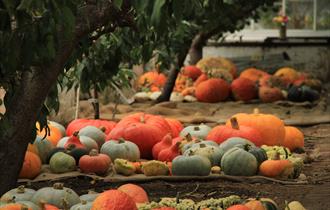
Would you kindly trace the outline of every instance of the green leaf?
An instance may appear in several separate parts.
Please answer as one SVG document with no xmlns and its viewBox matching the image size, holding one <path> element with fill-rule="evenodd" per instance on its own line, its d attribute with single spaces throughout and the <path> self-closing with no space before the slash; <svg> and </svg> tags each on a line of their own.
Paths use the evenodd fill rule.
<svg viewBox="0 0 330 210">
<path fill-rule="evenodd" d="M 114 0 L 113 3 L 114 4 L 116 8 L 120 9 L 122 5 L 123 1 L 124 0 Z"/>
<path fill-rule="evenodd" d="M 17 10 L 28 10 L 30 7 L 33 0 L 22 0 L 18 7 L 17 6 Z"/>
<path fill-rule="evenodd" d="M 178 19 L 176 20 L 180 20 L 182 18 L 183 12 L 182 12 L 184 8 L 185 5 L 183 4 L 186 3 L 182 0 L 173 0 L 173 6 L 172 4 L 173 10 L 173 12 L 175 16 Z"/>
<path fill-rule="evenodd" d="M 166 1 L 167 0 L 155 0 L 154 3 L 155 1 L 154 5 L 153 10 L 151 17 L 151 22 L 154 26 L 158 27 L 160 25 L 162 13 L 162 8 L 164 5 Z"/>
</svg>

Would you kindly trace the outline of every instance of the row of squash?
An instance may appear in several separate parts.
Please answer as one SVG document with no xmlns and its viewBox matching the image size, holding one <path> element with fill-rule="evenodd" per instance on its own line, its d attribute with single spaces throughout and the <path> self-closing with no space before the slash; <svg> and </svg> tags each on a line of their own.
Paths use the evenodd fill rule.
<svg viewBox="0 0 330 210">
<path fill-rule="evenodd" d="M 170 99 L 173 101 L 196 101 L 212 103 L 224 101 L 231 97 L 233 99 L 239 101 L 248 101 L 259 98 L 263 102 L 267 103 L 285 99 L 296 102 L 307 101 L 313 101 L 319 99 L 322 86 L 321 81 L 313 78 L 306 73 L 301 73 L 293 68 L 287 67 L 280 68 L 272 75 L 263 70 L 255 68 L 248 68 L 242 71 L 237 78 L 237 69 L 234 63 L 228 59 L 221 57 L 210 57 L 202 59 L 194 66 L 183 66 L 178 76 Z M 140 76 L 137 81 L 137 87 L 139 92 L 134 96 L 137 101 L 154 100 L 158 98 L 167 79 L 165 75 L 156 70 L 152 70 Z"/>
<path fill-rule="evenodd" d="M 95 126 L 96 122 L 103 123 L 99 120 L 77 120 L 70 123 L 66 129 L 54 122 L 50 122 L 50 134 L 45 140 L 41 137 L 43 133 L 39 132 L 34 144 L 29 147 L 31 152 L 27 152 L 20 177 L 32 179 L 40 173 L 41 164 L 49 164 L 52 172 L 57 173 L 62 173 L 74 170 L 78 164 L 81 171 L 87 173 L 106 174 L 113 162 L 116 171 L 123 171 L 122 174 L 127 175 L 137 171 L 140 159 L 147 159 L 154 160 L 143 164 L 146 172 L 149 165 L 153 168 L 155 164 L 159 168 L 166 168 L 167 174 L 171 171 L 174 175 L 209 175 L 211 166 L 221 166 L 223 172 L 230 175 L 252 175 L 256 174 L 258 166 L 267 159 L 281 159 L 273 155 L 268 157 L 265 150 L 257 147 L 264 145 L 272 146 L 277 145 L 284 146 L 292 150 L 304 147 L 304 136 L 296 127 L 285 126 L 282 120 L 273 115 L 256 113 L 250 114 L 235 114 L 225 125 L 221 125 L 211 128 L 207 125 L 189 126 L 184 128 L 180 122 L 174 119 L 168 119 L 158 116 L 142 113 L 137 113 L 126 117 L 116 124 L 112 123 L 108 131 L 105 126 L 111 122 L 105 121 L 101 129 Z M 232 161 L 234 158 L 237 163 L 247 160 L 248 155 L 254 165 L 249 172 L 231 172 L 229 165 L 235 166 Z M 197 162 L 205 166 L 203 171 L 199 173 L 195 170 Z M 188 166 L 187 161 L 194 167 L 189 170 L 182 170 L 183 166 Z M 238 150 L 231 155 L 226 154 L 230 149 L 234 150 Z M 225 164 L 222 160 L 232 160 Z M 195 171 L 195 174 L 189 174 L 188 171 Z M 130 162 L 136 162 L 134 168 Z M 241 148 L 234 147 L 239 143 Z M 280 163 L 289 161 L 276 161 Z M 125 168 L 130 172 L 120 169 Z M 164 164 L 168 162 L 173 164 Z M 255 158 L 250 155 L 254 154 Z"/>
<path fill-rule="evenodd" d="M 147 192 L 141 187 L 135 184 L 125 184 L 116 189 L 110 189 L 100 193 L 91 191 L 87 194 L 79 195 L 73 190 L 64 186 L 63 183 L 56 183 L 51 187 L 45 187 L 36 191 L 22 186 L 11 190 L 1 196 L 0 201 L 0 210 L 49 210 L 56 210 L 60 209 L 67 210 L 193 210 L 197 209 L 208 210 L 268 210 L 278 210 L 279 208 L 276 202 L 268 198 L 257 198 L 243 199 L 237 195 L 233 195 L 223 198 L 212 198 L 196 202 L 190 199 L 168 198 L 161 198 L 159 202 L 149 201 Z M 285 210 L 305 210 L 302 204 L 296 200 L 286 204 Z"/>
</svg>

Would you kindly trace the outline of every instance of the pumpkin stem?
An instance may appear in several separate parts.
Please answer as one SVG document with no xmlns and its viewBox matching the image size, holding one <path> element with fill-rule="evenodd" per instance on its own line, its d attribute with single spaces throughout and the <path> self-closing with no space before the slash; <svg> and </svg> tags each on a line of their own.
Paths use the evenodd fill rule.
<svg viewBox="0 0 330 210">
<path fill-rule="evenodd" d="M 145 123 L 145 114 L 143 113 L 140 117 L 140 121 L 141 123 Z"/>
<path fill-rule="evenodd" d="M 75 149 L 76 147 L 76 145 L 74 144 L 70 144 L 66 146 L 68 147 L 66 149 L 70 151 L 71 150 Z"/>
<path fill-rule="evenodd" d="M 81 200 L 81 204 L 84 205 L 88 204 L 87 203 L 87 201 L 85 200 Z"/>
<path fill-rule="evenodd" d="M 249 144 L 245 144 L 244 146 L 244 150 L 247 151 L 249 151 L 251 149 L 251 145 Z"/>
<path fill-rule="evenodd" d="M 107 129 L 103 126 L 102 125 L 99 129 L 104 133 L 106 130 Z"/>
<path fill-rule="evenodd" d="M 200 131 L 200 130 L 199 126 L 194 126 L 193 130 L 196 131 Z"/>
<path fill-rule="evenodd" d="M 254 108 L 253 110 L 253 114 L 259 114 L 260 112 L 258 108 Z"/>
<path fill-rule="evenodd" d="M 189 133 L 184 137 L 188 142 L 192 141 L 192 137 L 190 133 Z"/>
<path fill-rule="evenodd" d="M 188 156 L 193 156 L 194 154 L 194 153 L 191 149 L 188 154 Z"/>
<path fill-rule="evenodd" d="M 278 152 L 274 153 L 276 154 L 270 159 L 275 160 L 280 160 L 280 153 Z"/>
<path fill-rule="evenodd" d="M 78 137 L 79 131 L 75 131 L 72 135 L 73 136 Z"/>
<path fill-rule="evenodd" d="M 92 149 L 89 154 L 89 156 L 97 156 L 99 154 L 98 151 L 99 150 L 93 149 Z"/>
<path fill-rule="evenodd" d="M 234 129 L 239 130 L 239 125 L 236 117 L 234 117 L 230 119 L 231 127 Z"/>
<path fill-rule="evenodd" d="M 207 145 L 203 143 L 202 142 L 199 146 L 200 148 L 204 148 L 208 146 Z"/>
<path fill-rule="evenodd" d="M 24 193 L 25 191 L 25 186 L 24 185 L 20 185 L 19 188 L 18 186 L 16 192 L 19 193 Z"/>
<path fill-rule="evenodd" d="M 53 188 L 55 189 L 62 190 L 64 186 L 64 184 L 62 183 L 54 183 Z"/>
<path fill-rule="evenodd" d="M 119 138 L 118 143 L 121 144 L 121 143 L 125 143 L 125 139 L 123 138 Z"/>
</svg>

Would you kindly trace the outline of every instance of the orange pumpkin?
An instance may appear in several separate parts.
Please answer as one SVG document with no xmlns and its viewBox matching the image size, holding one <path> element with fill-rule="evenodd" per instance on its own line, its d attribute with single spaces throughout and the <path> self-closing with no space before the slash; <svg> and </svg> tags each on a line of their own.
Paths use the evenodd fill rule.
<svg viewBox="0 0 330 210">
<path fill-rule="evenodd" d="M 250 208 L 250 210 L 267 210 L 259 200 L 251 200 L 244 204 L 246 207 Z"/>
<path fill-rule="evenodd" d="M 252 210 L 246 206 L 239 204 L 235 205 L 234 205 L 226 209 L 229 210 Z"/>
<path fill-rule="evenodd" d="M 31 152 L 37 155 L 39 155 L 38 150 L 36 146 L 36 145 L 29 143 L 28 146 L 27 151 Z"/>
<path fill-rule="evenodd" d="M 108 170 L 110 166 L 111 162 L 111 160 L 109 156 L 105 154 L 99 154 L 97 150 L 96 149 L 92 149 L 89 154 L 90 155 L 83 155 L 79 160 L 79 167 L 83 173 L 93 173 L 101 175 L 106 173 Z"/>
<path fill-rule="evenodd" d="M 135 201 L 127 194 L 119 190 L 109 190 L 100 194 L 94 201 L 91 210 L 137 210 L 137 207 Z"/>
<path fill-rule="evenodd" d="M 233 78 L 235 78 L 237 73 L 237 68 L 233 62 L 226 58 L 222 57 L 208 57 L 200 60 L 196 65 L 196 67 L 200 68 L 202 71 L 202 72 L 207 73 L 211 70 L 214 69 L 224 69 L 229 72 L 230 72 Z"/>
<path fill-rule="evenodd" d="M 236 114 L 230 118 L 236 117 L 237 120 L 239 125 L 249 126 L 254 128 L 260 132 L 262 138 L 262 144 L 273 146 L 274 145 L 282 145 L 285 135 L 285 130 L 283 121 L 274 115 L 269 114 L 265 114 L 259 113 L 259 109 L 255 109 L 253 114 L 240 113 Z M 227 126 L 231 127 L 231 123 L 229 119 L 226 123 L 226 127 Z"/>
<path fill-rule="evenodd" d="M 262 70 L 254 68 L 248 68 L 244 70 L 243 70 L 240 75 L 240 77 L 246 78 L 251 80 L 255 83 L 257 83 L 257 81 L 261 78 L 266 75 L 270 75 L 268 73 Z"/>
<path fill-rule="evenodd" d="M 299 78 L 299 74 L 295 69 L 287 67 L 282 67 L 284 68 L 281 68 L 276 71 L 274 75 L 280 77 L 284 83 L 289 84 L 293 82 Z"/>
<path fill-rule="evenodd" d="M 58 210 L 60 209 L 55 206 L 50 204 L 47 204 L 43 202 L 41 202 L 41 209 L 44 210 Z"/>
<path fill-rule="evenodd" d="M 9 203 L 11 204 L 5 204 L 7 205 L 0 206 L 0 210 L 32 210 L 32 208 L 30 208 L 27 206 L 23 204 Z"/>
<path fill-rule="evenodd" d="M 197 79 L 202 73 L 202 72 L 198 67 L 191 65 L 190 66 L 186 66 L 181 69 L 182 74 L 192 79 L 193 81 Z"/>
<path fill-rule="evenodd" d="M 148 88 L 152 86 L 163 87 L 165 83 L 167 78 L 166 77 L 164 74 L 160 73 L 156 70 L 154 70 L 145 73 L 138 78 L 138 86 L 139 88 L 143 87 L 147 87 Z"/>
<path fill-rule="evenodd" d="M 293 173 L 293 166 L 292 162 L 286 159 L 282 160 L 278 157 L 274 160 L 267 160 L 261 163 L 261 164 L 259 167 L 259 173 L 264 176 L 271 177 L 279 177 L 283 176 L 287 178 L 287 177 Z"/>
<path fill-rule="evenodd" d="M 212 103 L 223 101 L 229 96 L 230 91 L 230 87 L 228 83 L 222 79 L 219 79 L 213 78 L 202 82 L 196 87 L 196 90 L 195 95 L 198 101 Z"/>
<path fill-rule="evenodd" d="M 284 140 L 282 144 L 282 146 L 284 146 L 290 149 L 290 151 L 292 151 L 298 148 L 303 148 L 304 146 L 304 136 L 302 132 L 297 128 L 292 126 L 285 126 L 285 136 Z"/>
<path fill-rule="evenodd" d="M 145 203 L 149 202 L 149 199 L 147 194 L 145 190 L 141 187 L 137 185 L 133 184 L 126 184 L 122 185 L 117 189 L 127 194 L 131 197 L 132 197 L 135 202 L 138 203 Z"/>
<path fill-rule="evenodd" d="M 261 101 L 265 103 L 269 103 L 277 101 L 285 99 L 284 98 L 284 97 L 281 90 L 279 88 L 275 87 L 261 86 L 259 89 L 259 97 Z"/>
<path fill-rule="evenodd" d="M 192 86 L 193 87 L 187 87 L 183 90 L 182 91 L 181 93 L 183 96 L 190 95 L 194 96 L 195 94 L 196 87 Z"/>
<path fill-rule="evenodd" d="M 179 134 L 183 128 L 183 127 L 182 123 L 178 120 L 174 118 L 165 118 L 165 119 L 171 128 L 172 132 L 172 137 L 176 137 L 180 135 Z"/>
<path fill-rule="evenodd" d="M 38 136 L 43 138 L 46 135 L 46 138 L 55 146 L 56 146 L 59 140 L 63 137 L 60 129 L 56 127 L 49 124 L 48 126 L 49 128 L 49 133 L 46 134 L 46 130 L 44 129 L 40 130 L 39 126 L 37 124 L 37 134 Z"/>
<path fill-rule="evenodd" d="M 19 176 L 19 178 L 23 178 L 32 179 L 39 175 L 41 171 L 41 168 L 42 164 L 40 159 L 39 156 L 31 152 L 27 151 L 25 155 L 24 161 Z"/>
</svg>

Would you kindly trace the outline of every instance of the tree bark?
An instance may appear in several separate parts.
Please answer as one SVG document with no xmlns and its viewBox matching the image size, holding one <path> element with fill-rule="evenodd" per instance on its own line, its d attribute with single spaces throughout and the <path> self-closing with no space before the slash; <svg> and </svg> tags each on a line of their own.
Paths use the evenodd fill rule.
<svg viewBox="0 0 330 210">
<path fill-rule="evenodd" d="M 156 103 L 164 102 L 165 101 L 169 101 L 171 94 L 175 85 L 175 83 L 177 76 L 180 71 L 180 69 L 183 65 L 188 51 L 188 48 L 186 51 L 182 51 L 182 53 L 177 55 L 176 60 L 177 60 L 176 64 L 171 67 L 169 75 L 167 80 L 165 84 L 161 95 L 157 98 Z"/>
<path fill-rule="evenodd" d="M 33 141 L 35 137 L 35 124 L 37 116 L 48 93 L 52 86 L 56 83 L 58 75 L 63 71 L 65 63 L 67 62 L 79 40 L 93 31 L 111 21 L 117 26 L 130 26 L 131 22 L 131 13 L 128 8 L 120 11 L 114 8 L 109 0 L 102 8 L 95 5 L 87 5 L 81 9 L 81 13 L 86 15 L 82 16 L 77 19 L 74 35 L 71 40 L 62 40 L 52 64 L 32 68 L 32 70 L 24 72 L 7 108 L 7 110 L 0 122 L 0 165 L 3 169 L 0 175 L 0 195 L 15 187 L 19 172 L 20 172 L 28 143 Z"/>
</svg>

